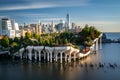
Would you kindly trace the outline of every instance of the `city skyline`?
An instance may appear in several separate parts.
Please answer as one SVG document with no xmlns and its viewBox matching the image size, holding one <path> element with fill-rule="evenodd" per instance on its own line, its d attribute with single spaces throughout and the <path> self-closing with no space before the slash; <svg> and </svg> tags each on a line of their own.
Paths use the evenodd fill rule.
<svg viewBox="0 0 120 80">
<path fill-rule="evenodd" d="M 59 1 L 53 0 L 45 0 L 47 1 L 41 0 L 33 0 L 35 1 L 29 0 L 13 0 L 10 2 L 7 0 L 3 1 L 0 1 L 0 18 L 5 17 L 9 17 L 15 19 L 20 25 L 26 23 L 36 23 L 40 20 L 42 22 L 51 22 L 53 19 L 56 23 L 57 22 L 62 19 L 65 20 L 66 20 L 66 14 L 69 13 L 70 15 L 70 20 L 71 22 L 75 22 L 78 26 L 79 25 L 83 27 L 86 24 L 94 26 L 96 26 L 96 28 L 104 32 L 120 32 L 120 22 L 119 24 L 120 18 L 119 20 L 120 14 L 119 6 L 120 2 L 119 0 L 99 0 L 63 0 Z"/>
</svg>

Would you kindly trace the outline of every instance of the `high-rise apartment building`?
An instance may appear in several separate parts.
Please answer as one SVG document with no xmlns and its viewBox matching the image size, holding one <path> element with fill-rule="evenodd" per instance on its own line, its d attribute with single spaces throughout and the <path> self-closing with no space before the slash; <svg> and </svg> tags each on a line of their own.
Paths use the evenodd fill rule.
<svg viewBox="0 0 120 80">
<path fill-rule="evenodd" d="M 0 35 L 6 35 L 11 38 L 18 37 L 20 37 L 20 33 L 18 25 L 19 24 L 14 21 L 15 20 L 11 20 L 8 18 L 2 18 L 0 21 Z"/>
</svg>

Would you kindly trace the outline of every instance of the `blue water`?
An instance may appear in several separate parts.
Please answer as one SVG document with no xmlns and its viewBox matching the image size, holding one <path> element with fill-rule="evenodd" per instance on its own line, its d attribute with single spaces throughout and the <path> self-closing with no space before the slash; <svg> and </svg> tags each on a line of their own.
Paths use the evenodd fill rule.
<svg viewBox="0 0 120 80">
<path fill-rule="evenodd" d="M 76 62 L 68 63 L 62 63 L 64 64 L 56 63 L 49 63 L 43 62 L 45 63 L 37 62 L 29 62 L 25 61 L 11 60 L 4 60 L 0 61 L 0 80 L 120 80 L 120 43 L 107 43 L 102 45 L 102 50 L 99 50 L 97 54 L 92 54 L 87 57 L 86 58 Z M 116 34 L 116 33 L 114 34 L 108 34 L 112 39 L 115 38 Z M 115 64 L 118 66 L 114 68 L 112 68 L 110 67 L 109 64 Z M 99 67 L 100 62 L 102 64 L 104 64 L 104 67 L 102 68 Z M 91 64 L 95 65 L 92 67 L 90 67 L 90 63 Z M 116 38 L 118 38 L 118 34 L 117 36 Z"/>
<path fill-rule="evenodd" d="M 113 32 L 109 33 L 105 33 L 108 39 L 112 39 L 112 40 L 116 39 L 120 39 L 120 32 L 112 33 Z"/>
</svg>

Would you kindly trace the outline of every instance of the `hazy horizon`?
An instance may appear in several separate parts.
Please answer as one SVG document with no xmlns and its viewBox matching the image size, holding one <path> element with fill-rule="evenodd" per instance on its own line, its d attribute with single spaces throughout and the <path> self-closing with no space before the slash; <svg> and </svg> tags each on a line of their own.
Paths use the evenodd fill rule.
<svg viewBox="0 0 120 80">
<path fill-rule="evenodd" d="M 16 20 L 19 24 L 20 25 L 24 24 L 24 22 L 29 24 L 30 23 L 38 23 L 39 19 L 42 22 L 51 22 L 53 19 L 55 22 L 59 22 L 61 19 L 66 20 L 66 14 L 69 13 L 70 15 L 70 20 L 71 22 L 75 22 L 76 24 L 81 26 L 82 27 L 86 24 L 90 25 L 91 26 L 96 26 L 97 29 L 103 32 L 120 32 L 120 1 L 118 0 L 59 0 L 61 1 L 53 0 L 13 0 L 11 1 L 7 0 L 3 0 L 1 1 L 0 2 L 0 18 L 4 17 L 8 17 Z"/>
</svg>

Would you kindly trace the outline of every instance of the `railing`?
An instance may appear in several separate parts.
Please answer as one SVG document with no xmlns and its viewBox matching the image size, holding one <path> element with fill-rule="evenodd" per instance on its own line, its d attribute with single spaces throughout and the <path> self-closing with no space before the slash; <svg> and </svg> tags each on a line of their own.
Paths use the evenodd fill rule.
<svg viewBox="0 0 120 80">
<path fill-rule="evenodd" d="M 9 51 L 2 51 L 1 53 L 0 51 L 0 55 L 9 53 Z"/>
</svg>

